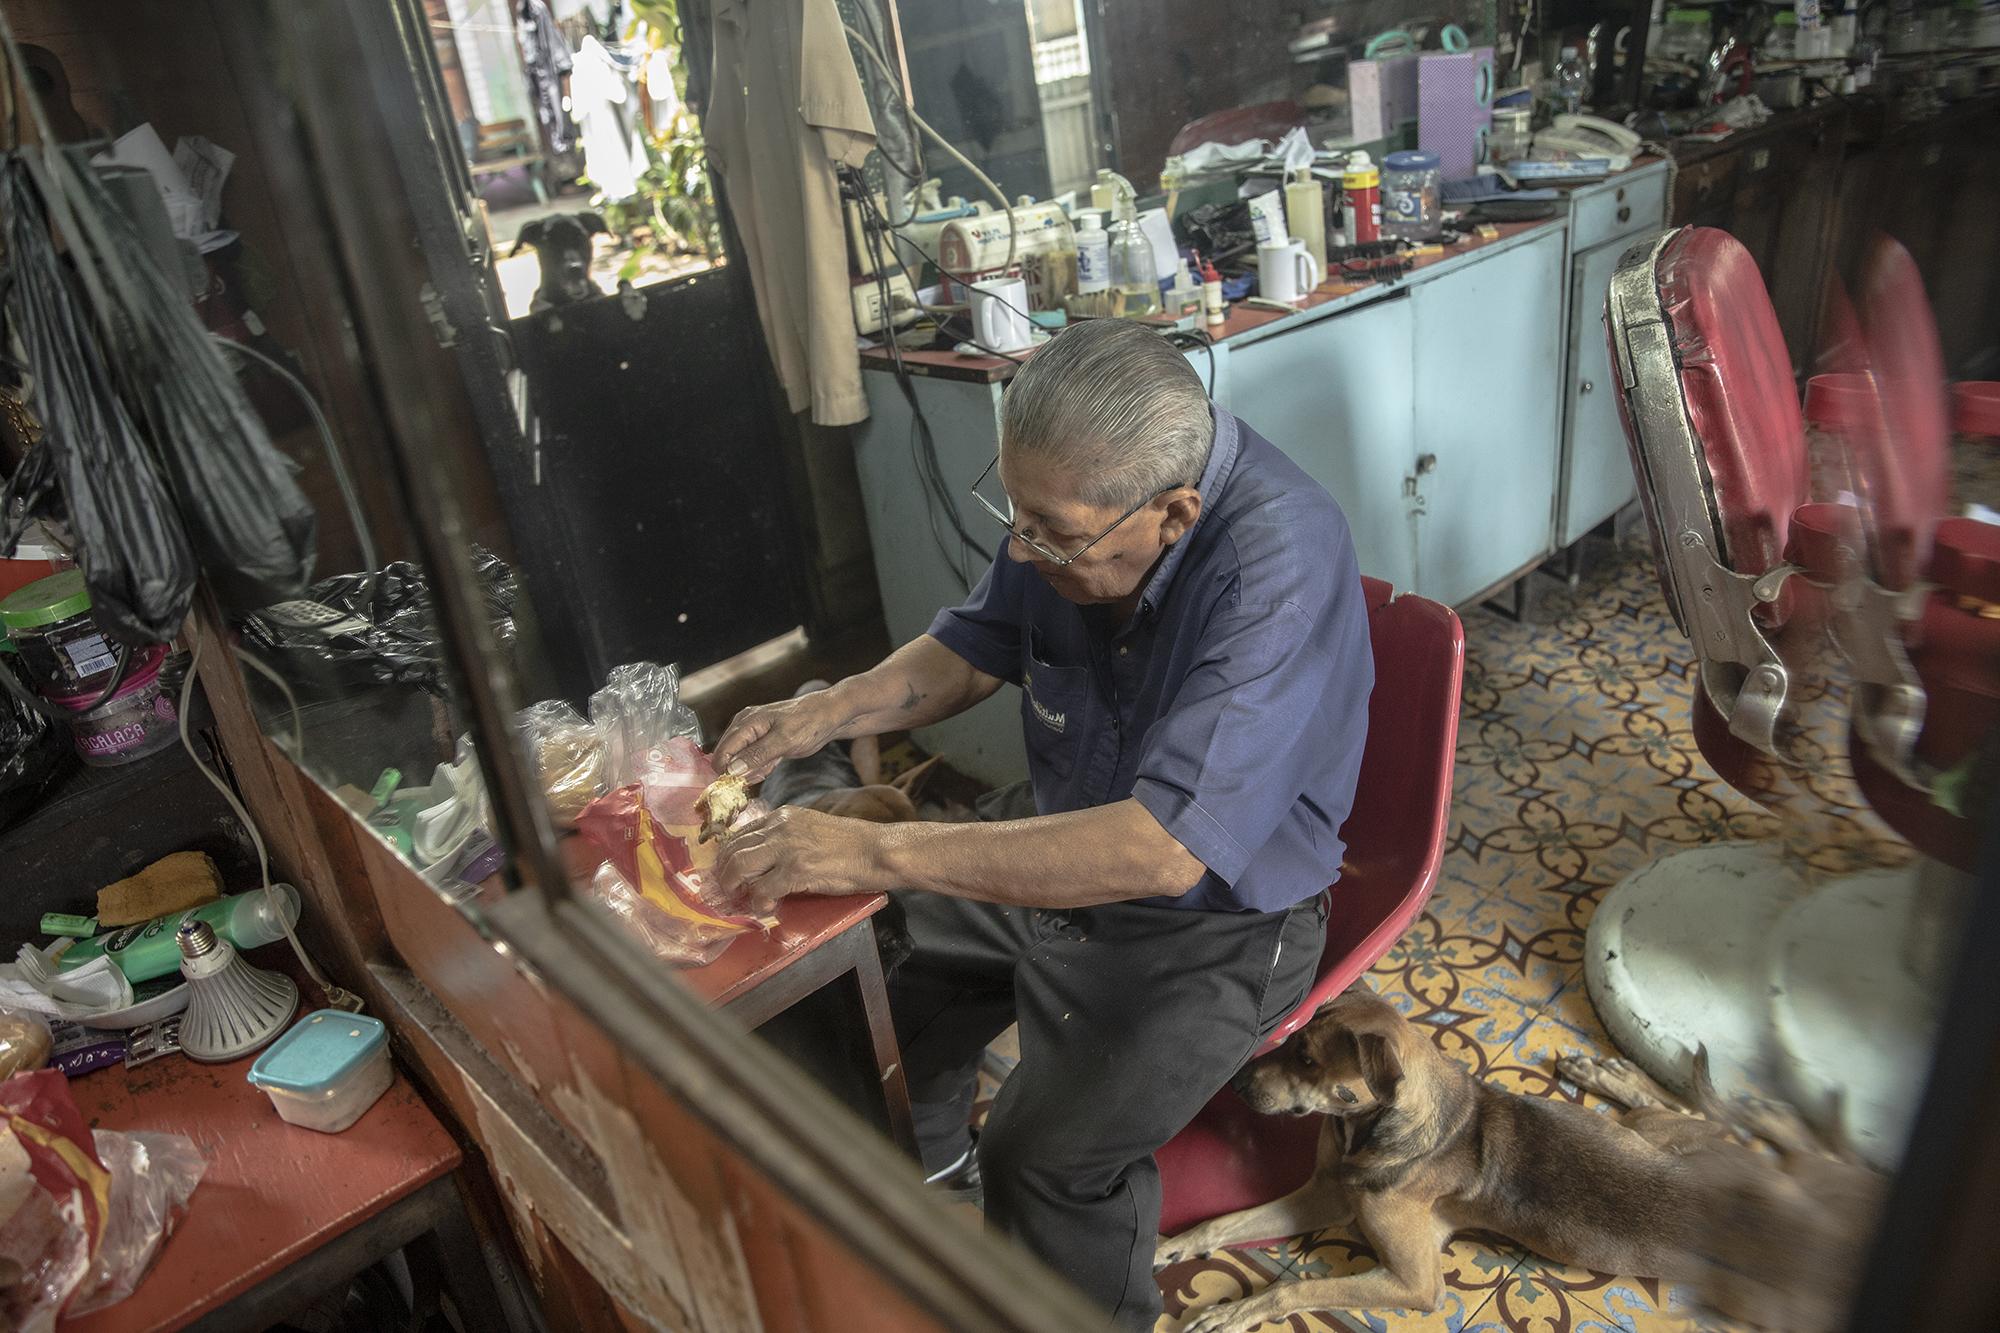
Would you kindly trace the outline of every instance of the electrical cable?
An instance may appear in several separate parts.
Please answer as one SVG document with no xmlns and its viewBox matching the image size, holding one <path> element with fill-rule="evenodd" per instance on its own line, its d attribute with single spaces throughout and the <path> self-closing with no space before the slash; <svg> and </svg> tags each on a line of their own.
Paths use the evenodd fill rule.
<svg viewBox="0 0 2000 1333">
<path fill-rule="evenodd" d="M 910 445 L 913 468 L 927 497 L 926 521 L 939 555 L 956 576 L 968 593 L 974 581 L 964 559 L 968 549 L 990 565 L 994 558 L 970 533 L 943 471 L 930 425 L 915 391 L 914 383 L 895 335 L 891 297 L 886 271 L 878 264 L 874 275 L 882 312 L 886 347 L 892 362 L 896 380 L 911 415 Z M 874 233 L 869 242 L 890 237 L 891 231 L 864 185 L 856 176 L 849 182 L 858 187 L 865 225 Z M 954 552 L 940 523 L 940 512 L 960 544 Z M 895 259 L 915 288 L 915 280 L 899 255 Z"/>
<path fill-rule="evenodd" d="M 910 182 L 912 190 L 925 179 L 921 137 L 912 116 L 912 108 L 909 102 L 902 98 L 900 81 L 891 74 L 885 86 L 894 93 L 904 112 L 906 134 L 917 163 L 913 171 L 898 162 L 882 147 L 878 136 L 876 150 L 887 164 Z M 875 5 L 862 3 L 855 6 L 871 31 L 864 35 L 849 27 L 850 36 L 863 45 L 873 57 L 886 45 L 880 38 Z M 886 62 L 878 61 L 887 74 Z"/>
<path fill-rule="evenodd" d="M 295 693 L 289 683 L 269 665 L 254 655 L 246 652 L 240 647 L 235 647 L 233 653 L 239 663 L 257 671 L 278 688 L 285 698 L 289 707 L 293 732 L 292 751 L 293 762 L 302 768 L 305 764 L 305 735 L 303 727 L 302 712 Z"/>
<path fill-rule="evenodd" d="M 942 277 L 950 279 L 969 291 L 974 280 L 966 275 L 946 269 L 941 262 L 912 238 L 902 234 L 902 229 L 888 222 L 874 205 L 872 195 L 864 198 L 863 208 L 876 224 L 893 234 L 894 238 L 911 247 L 925 263 L 929 263 Z M 933 307 L 913 297 L 916 307 L 940 322 L 957 314 L 958 310 L 952 307 Z M 907 264 L 892 243 L 889 248 L 898 266 L 910 280 L 913 292 L 918 288 L 918 275 L 911 273 Z M 1021 315 L 1032 324 L 1032 315 L 1011 302 L 995 297 L 1003 305 Z M 1019 360 L 1006 353 L 981 348 L 993 354 Z"/>
<path fill-rule="evenodd" d="M 1018 227 L 1010 204 L 1005 195 L 985 172 L 923 118 L 909 97 L 900 97 L 911 119 L 942 148 L 968 170 L 981 185 L 993 196 L 1008 222 L 1008 251 L 1001 268 L 1011 267 L 1015 257 Z M 889 65 L 885 56 L 871 40 L 843 21 L 842 27 L 871 57 L 893 87 L 900 91 L 901 81 Z"/>
<path fill-rule="evenodd" d="M 190 706 L 201 659 L 202 643 L 197 638 L 180 693 L 178 726 L 180 739 L 192 762 L 214 786 L 243 825 L 256 851 L 267 904 L 278 922 L 302 967 L 324 993 L 329 1007 L 355 1012 L 362 1008 L 360 997 L 336 985 L 320 971 L 301 944 L 271 878 L 267 847 L 255 823 L 229 784 L 202 759 L 193 746 L 189 728 Z"/>
<path fill-rule="evenodd" d="M 357 487 L 329 424 L 314 396 L 301 380 L 279 361 L 247 343 L 212 333 L 211 339 L 221 346 L 246 354 L 260 363 L 289 385 L 306 407 L 321 438 L 340 493 L 359 546 L 364 568 L 372 573 L 381 567 L 369 528 L 365 520 Z"/>
</svg>

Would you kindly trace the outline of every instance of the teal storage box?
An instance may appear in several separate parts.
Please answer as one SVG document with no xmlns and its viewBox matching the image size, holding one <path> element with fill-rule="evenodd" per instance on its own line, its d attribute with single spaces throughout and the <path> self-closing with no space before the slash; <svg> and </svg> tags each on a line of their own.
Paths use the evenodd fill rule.
<svg viewBox="0 0 2000 1333">
<path fill-rule="evenodd" d="M 379 1019 L 325 1008 L 306 1017 L 277 1040 L 257 1059 L 246 1078 L 266 1092 L 280 1116 L 291 1123 L 326 1133 L 338 1133 L 355 1123 L 389 1087 L 393 1077 L 385 1027 Z"/>
</svg>

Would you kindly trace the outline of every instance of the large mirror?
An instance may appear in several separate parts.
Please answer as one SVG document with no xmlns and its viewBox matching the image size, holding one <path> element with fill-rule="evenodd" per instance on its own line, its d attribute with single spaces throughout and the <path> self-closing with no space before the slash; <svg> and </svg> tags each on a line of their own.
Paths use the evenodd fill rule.
<svg viewBox="0 0 2000 1333">
<path fill-rule="evenodd" d="M 1995 457 L 1940 427 L 1943 378 L 1993 350 L 1992 308 L 1940 287 L 1995 166 L 1822 120 L 1861 60 L 1918 40 L 1783 10 L 1444 0 L 1419 14 L 1390 0 L 405 0 L 353 9 L 380 118 L 334 128 L 292 106 L 286 77 L 221 77 L 301 58 L 282 37 L 207 26 L 171 77 L 23 22 L 56 136 L 102 167 L 175 274 L 316 518 L 308 576 L 290 597 L 223 607 L 263 732 L 438 892 L 479 920 L 551 861 L 639 958 L 800 1065 L 907 1155 L 907 1172 L 1044 1261 L 1123 1327 L 1227 1329 L 1334 1307 L 1461 1327 L 1682 1328 L 1700 1265 L 1626 1274 L 1628 1208 L 1672 1139 L 1619 1138 L 1599 1181 L 1593 1111 L 1645 1108 L 1659 1090 L 1795 1110 L 1771 1120 L 1868 1165 L 1822 1243 L 1856 1277 L 1876 1194 L 1900 1162 L 1915 1093 L 1871 1103 L 1803 1054 L 1760 985 L 1714 1037 L 1646 1057 L 1628 987 L 1694 986 L 1675 965 L 1611 967 L 1599 905 L 1661 892 L 1663 853 L 1743 851 L 1789 886 L 1729 928 L 1774 933 L 1790 905 L 1864 874 L 1925 924 L 1905 941 L 1919 1000 L 1940 994 L 1974 799 L 1993 784 L 1981 689 L 1926 681 L 1921 606 L 1935 580 L 1979 578 L 1990 525 Z M 1669 314 L 1768 285 L 1760 392 L 1798 455 L 1763 566 L 1724 569 L 1742 657 L 1712 657 L 1662 565 L 1741 553 L 1647 527 L 1733 504 L 1650 490 L 1632 365 L 1606 365 L 1604 312 L 1622 280 Z M 1589 1195 L 1589 1243 L 1501 1208 L 1386 1224 L 1302 1183 L 1320 1120 L 1421 1128 L 1515 1096 L 1558 1138 L 1505 1144 L 1501 1193 L 1520 1207 Z M 1921 240 L 1869 192 L 1909 151 L 1944 219 Z M 1662 238 L 1684 220 L 1713 223 L 1715 283 L 1674 288 Z M 1929 1017 L 1857 1000 L 1907 1040 L 1879 1060 L 1921 1086 Z M 422 335 L 413 366 L 370 359 L 384 323 Z M 407 252 L 356 251 L 360 211 L 411 238 Z M 1937 437 L 1914 484 L 1888 438 Z M 1894 813 L 1954 802 L 1935 842 Z M 1921 730 L 1926 687 L 1965 742 Z M 537 804 L 530 820 L 494 798 L 518 781 Z M 1180 1236 L 1216 1216 L 1261 1204 L 1278 1211 Z"/>
</svg>

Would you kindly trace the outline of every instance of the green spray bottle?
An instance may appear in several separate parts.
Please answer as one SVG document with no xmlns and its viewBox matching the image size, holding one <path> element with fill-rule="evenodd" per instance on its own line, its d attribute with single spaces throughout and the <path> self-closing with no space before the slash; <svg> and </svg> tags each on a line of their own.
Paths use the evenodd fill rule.
<svg viewBox="0 0 2000 1333">
<path fill-rule="evenodd" d="M 135 984 L 177 972 L 181 957 L 174 933 L 183 920 L 195 919 L 207 922 L 216 933 L 243 950 L 284 938 L 287 928 L 295 924 L 300 914 L 300 897 L 293 885 L 278 883 L 268 895 L 262 888 L 227 896 L 202 905 L 105 932 L 73 944 L 55 960 L 59 972 L 78 968 L 105 954 Z"/>
</svg>

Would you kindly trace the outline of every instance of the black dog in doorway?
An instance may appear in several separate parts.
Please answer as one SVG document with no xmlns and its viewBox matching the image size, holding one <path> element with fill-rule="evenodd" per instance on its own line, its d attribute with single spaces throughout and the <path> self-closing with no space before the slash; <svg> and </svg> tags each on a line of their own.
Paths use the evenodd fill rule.
<svg viewBox="0 0 2000 1333">
<path fill-rule="evenodd" d="M 553 215 L 531 221 L 522 227 L 510 257 L 531 246 L 537 250 L 541 276 L 530 309 L 535 312 L 605 294 L 591 279 L 592 235 L 610 231 L 602 217 L 592 211 Z"/>
</svg>

